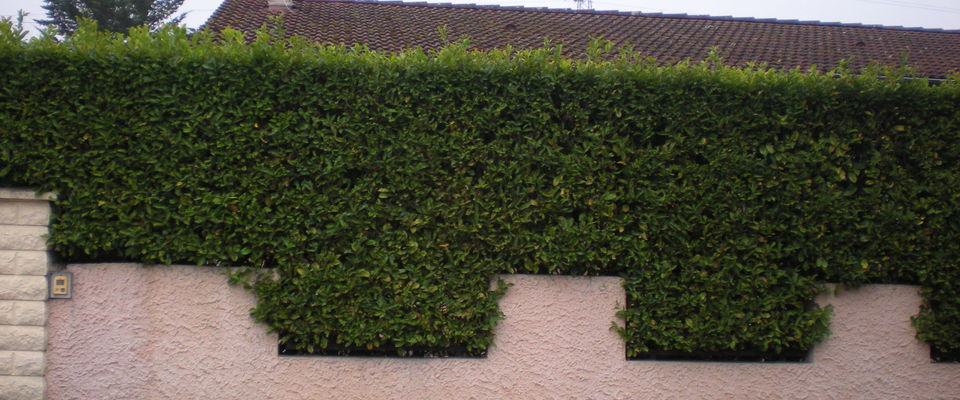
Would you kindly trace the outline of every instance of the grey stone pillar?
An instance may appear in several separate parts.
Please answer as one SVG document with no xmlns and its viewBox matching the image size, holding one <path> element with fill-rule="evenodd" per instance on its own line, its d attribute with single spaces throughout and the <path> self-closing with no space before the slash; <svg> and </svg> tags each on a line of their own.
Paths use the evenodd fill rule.
<svg viewBox="0 0 960 400">
<path fill-rule="evenodd" d="M 45 236 L 48 232 L 52 195 L 37 196 L 32 190 L 20 189 L 0 189 L 0 399 L 17 400 L 44 400 L 45 385 L 44 381 L 48 287 L 47 276 L 50 265 Z"/>
</svg>

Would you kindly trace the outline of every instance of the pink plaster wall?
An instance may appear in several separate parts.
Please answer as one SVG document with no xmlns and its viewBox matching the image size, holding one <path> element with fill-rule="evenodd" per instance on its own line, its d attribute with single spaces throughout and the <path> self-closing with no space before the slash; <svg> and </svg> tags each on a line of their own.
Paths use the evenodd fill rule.
<svg viewBox="0 0 960 400">
<path fill-rule="evenodd" d="M 276 337 L 247 317 L 255 299 L 241 288 L 227 286 L 221 269 L 180 266 L 145 267 L 133 264 L 69 265 L 75 277 L 74 299 L 50 302 L 47 384 L 49 399 L 601 399 L 960 399 L 960 364 L 932 364 L 929 359 L 927 346 L 917 341 L 909 321 L 920 305 L 915 286 L 877 285 L 822 296 L 819 302 L 834 304 L 833 336 L 815 349 L 810 363 L 745 363 L 625 361 L 623 341 L 609 329 L 624 296 L 617 277 L 594 278 L 514 275 L 505 278 L 514 285 L 500 303 L 506 317 L 497 328 L 496 345 L 485 359 L 423 359 L 311 357 L 277 357 Z"/>
</svg>

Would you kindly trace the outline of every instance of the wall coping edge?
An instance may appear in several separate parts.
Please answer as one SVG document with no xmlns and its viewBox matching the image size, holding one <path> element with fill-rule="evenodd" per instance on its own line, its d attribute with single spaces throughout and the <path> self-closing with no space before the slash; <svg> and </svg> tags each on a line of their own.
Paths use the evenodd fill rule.
<svg viewBox="0 0 960 400">
<path fill-rule="evenodd" d="M 7 188 L 0 188 L 0 200 L 42 200 L 51 201 L 56 200 L 56 194 L 50 192 L 42 193 L 37 193 L 34 189 L 19 188 L 21 189 Z"/>
</svg>

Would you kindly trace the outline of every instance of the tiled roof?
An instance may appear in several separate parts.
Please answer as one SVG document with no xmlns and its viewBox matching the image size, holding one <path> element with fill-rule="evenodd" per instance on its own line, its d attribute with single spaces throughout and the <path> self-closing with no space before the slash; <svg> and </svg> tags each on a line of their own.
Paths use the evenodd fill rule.
<svg viewBox="0 0 960 400">
<path fill-rule="evenodd" d="M 266 23 L 268 17 L 283 13 L 287 32 L 304 36 L 315 41 L 351 44 L 362 43 L 376 50 L 397 50 L 417 46 L 428 50 L 442 46 L 438 27 L 445 25 L 449 39 L 469 37 L 476 48 L 485 49 L 500 47 L 509 44 L 516 48 L 541 47 L 545 40 L 562 45 L 567 56 L 581 57 L 591 38 L 602 37 L 620 45 L 627 45 L 663 63 L 672 63 L 683 59 L 700 60 L 716 45 L 727 64 L 740 65 L 749 62 L 765 62 L 777 68 L 807 68 L 814 64 L 824 69 L 833 68 L 841 59 L 851 59 L 851 67 L 858 68 L 872 61 L 887 65 L 896 65 L 904 58 L 924 76 L 934 78 L 944 77 L 951 71 L 960 70 L 960 31 L 951 31 L 812 22 L 596 11 L 580 11 L 536 8 L 438 4 L 353 0 L 285 0 L 291 7 L 268 7 L 268 0 L 226 0 L 205 25 L 218 32 L 228 26 L 251 32 Z"/>
</svg>

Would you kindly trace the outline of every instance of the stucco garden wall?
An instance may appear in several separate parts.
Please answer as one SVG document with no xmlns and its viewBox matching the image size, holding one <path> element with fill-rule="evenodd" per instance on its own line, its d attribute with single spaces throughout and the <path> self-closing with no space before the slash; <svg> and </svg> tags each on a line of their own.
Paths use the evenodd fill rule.
<svg viewBox="0 0 960 400">
<path fill-rule="evenodd" d="M 278 357 L 277 338 L 247 316 L 255 298 L 240 288 L 227 286 L 223 270 L 203 267 L 124 264 L 68 265 L 74 276 L 74 299 L 50 302 L 49 311 L 46 382 L 48 399 L 661 399 L 905 399 L 960 399 L 960 364 L 931 364 L 928 347 L 915 339 L 910 319 L 920 305 L 916 286 L 874 285 L 822 295 L 818 301 L 835 306 L 831 337 L 816 348 L 809 363 L 748 363 L 625 361 L 623 341 L 609 329 L 625 296 L 616 277 L 504 276 L 514 285 L 500 303 L 506 318 L 498 324 L 495 344 L 485 359 L 427 359 L 320 357 Z"/>
</svg>

